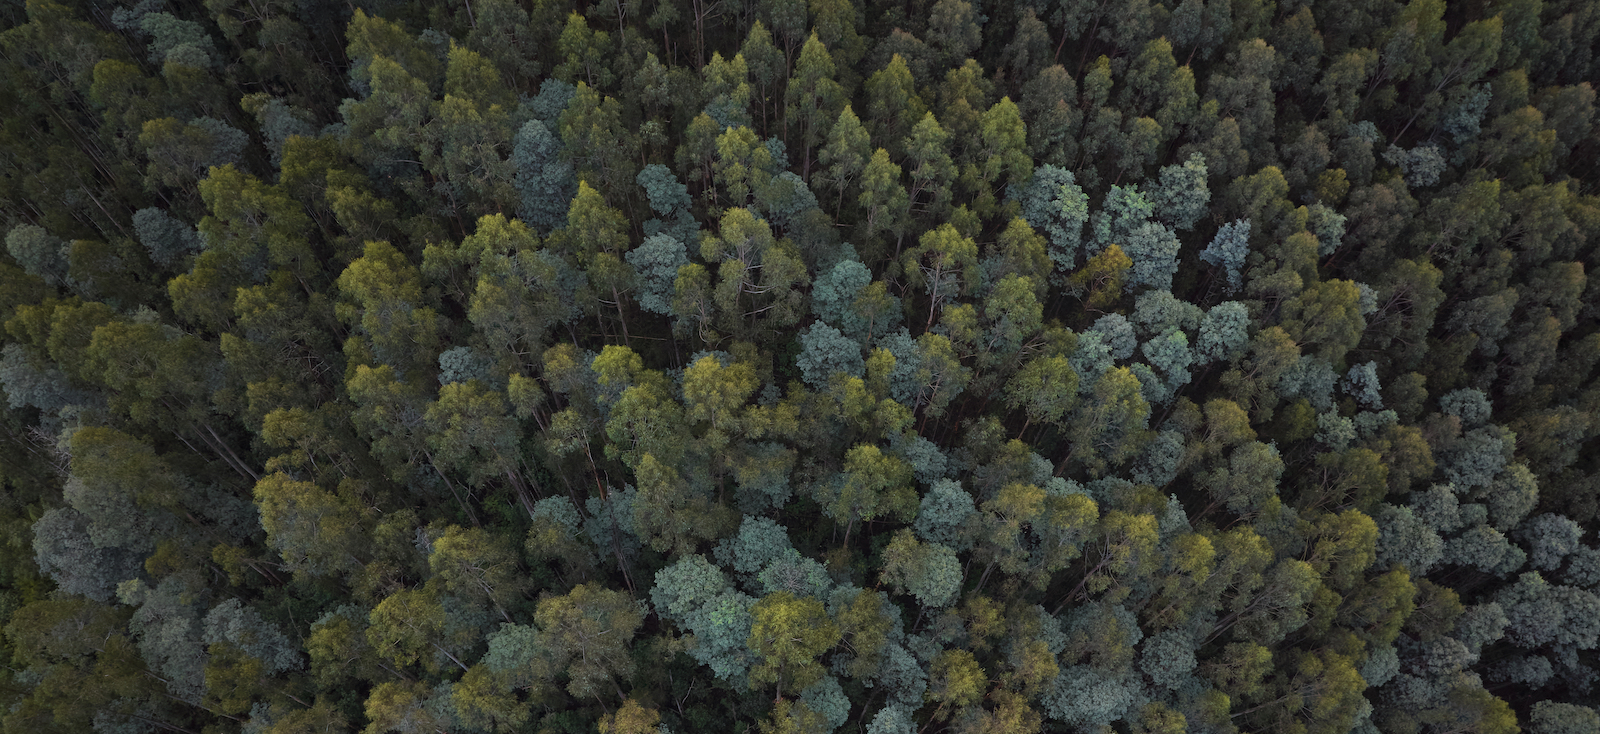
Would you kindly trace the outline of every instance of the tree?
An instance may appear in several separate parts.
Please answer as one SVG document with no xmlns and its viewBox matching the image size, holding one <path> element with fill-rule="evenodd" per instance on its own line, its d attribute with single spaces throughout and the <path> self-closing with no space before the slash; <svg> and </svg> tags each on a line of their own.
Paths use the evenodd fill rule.
<svg viewBox="0 0 1600 734">
<path fill-rule="evenodd" d="M 903 235 L 910 204 L 910 199 L 905 189 L 900 183 L 901 167 L 891 162 L 888 152 L 882 148 L 877 148 L 862 172 L 858 202 L 866 213 L 862 226 L 863 238 L 869 241 L 879 234 L 887 232 L 894 235 L 898 244 Z"/>
<path fill-rule="evenodd" d="M 1534 704 L 1529 729 L 1534 734 L 1545 734 L 1549 732 L 1570 732 L 1574 734 L 1589 734 L 1593 732 L 1600 732 L 1600 716 L 1593 708 L 1546 700 Z"/>
<path fill-rule="evenodd" d="M 812 598 L 797 597 L 786 591 L 779 591 L 763 598 L 750 609 L 752 623 L 748 645 L 758 661 L 750 668 L 750 683 L 752 688 L 768 683 L 775 685 L 775 700 L 781 700 L 786 686 L 790 690 L 803 690 L 823 677 L 824 671 L 817 658 L 840 641 L 841 633 L 839 627 L 827 614 L 821 602 Z"/>
<path fill-rule="evenodd" d="M 954 602 L 962 584 L 962 571 L 955 552 L 950 548 L 938 543 L 921 543 L 910 531 L 900 530 L 884 550 L 883 570 L 880 575 L 882 580 L 900 593 L 910 593 L 925 607 L 946 607 Z"/>
<path fill-rule="evenodd" d="M 1030 361 L 1015 373 L 1006 386 L 1007 405 L 1013 409 L 1022 408 L 1028 418 L 1019 434 L 1026 431 L 1027 425 L 1036 419 L 1043 423 L 1056 424 L 1076 405 L 1079 391 L 1079 377 L 1066 358 L 1059 356 L 1040 356 Z"/>
<path fill-rule="evenodd" d="M 976 244 L 948 223 L 922 234 L 918 246 L 906 253 L 904 266 L 913 283 L 920 286 L 927 294 L 930 302 L 927 329 L 931 327 L 942 304 L 960 294 L 968 293 L 978 282 Z"/>
<path fill-rule="evenodd" d="M 64 284 L 67 265 L 66 257 L 67 245 L 64 241 L 51 235 L 42 228 L 34 225 L 23 224 L 12 228 L 6 235 L 6 248 L 13 260 L 29 274 L 39 278 L 52 285 Z"/>
<path fill-rule="evenodd" d="M 973 208 L 980 216 L 990 215 L 996 205 L 994 192 L 1001 189 L 1002 176 L 1008 184 L 1021 184 L 1027 180 L 1032 168 L 1033 161 L 1026 151 L 1026 127 L 1017 106 L 1007 96 L 984 112 L 977 126 L 977 145 L 970 155 L 970 161 L 961 167 L 961 182 L 974 197 Z"/>
<path fill-rule="evenodd" d="M 871 149 L 869 135 L 850 106 L 846 104 L 836 120 L 832 123 L 827 136 L 827 144 L 818 152 L 818 163 L 826 168 L 824 177 L 812 178 L 813 186 L 819 188 L 825 180 L 838 191 L 839 204 L 836 208 L 836 216 L 844 199 L 845 189 L 859 176 L 866 165 Z"/>
<path fill-rule="evenodd" d="M 506 606 L 515 600 L 526 588 L 513 547 L 505 538 L 492 535 L 481 528 L 465 529 L 451 525 L 432 541 L 432 551 L 428 558 L 429 567 L 450 593 L 462 598 L 490 602 L 506 622 L 511 620 Z"/>
<path fill-rule="evenodd" d="M 103 603 L 111 600 L 119 583 L 137 577 L 140 570 L 138 556 L 121 548 L 97 546 L 90 538 L 88 521 L 82 514 L 70 508 L 57 508 L 48 511 L 33 524 L 33 551 L 40 570 L 50 577 L 61 590 Z"/>
<path fill-rule="evenodd" d="M 309 483 L 296 481 L 281 472 L 263 478 L 255 487 L 255 495 L 268 541 L 293 571 L 314 576 L 355 571 L 363 562 L 360 552 L 362 536 L 358 511 L 336 496 Z"/>
<path fill-rule="evenodd" d="M 1243 283 L 1242 271 L 1249 251 L 1249 240 L 1251 228 L 1251 220 L 1237 220 L 1223 226 L 1212 241 L 1200 254 L 1201 260 L 1213 266 L 1222 268 L 1227 275 L 1230 291 L 1237 290 Z"/>
<path fill-rule="evenodd" d="M 917 510 L 917 498 L 912 485 L 912 473 L 908 464 L 897 457 L 885 454 L 874 444 L 858 444 L 846 453 L 843 472 L 832 482 L 818 488 L 825 511 L 837 521 L 845 520 L 846 528 L 843 545 L 848 546 L 850 531 L 857 520 L 868 521 L 880 516 L 891 515 L 903 521 L 911 521 Z"/>
<path fill-rule="evenodd" d="M 633 601 L 624 593 L 582 583 L 566 595 L 546 597 L 540 601 L 534 619 L 540 631 L 540 643 L 548 657 L 547 664 L 552 672 L 565 671 L 569 679 L 567 691 L 578 698 L 598 697 L 608 682 L 620 698 L 626 699 L 619 682 L 631 678 L 634 673 L 634 663 L 629 651 L 629 642 L 643 621 L 643 616 Z"/>
<path fill-rule="evenodd" d="M 804 44 L 787 87 L 785 113 L 785 137 L 790 126 L 798 128 L 800 143 L 803 178 L 809 179 L 811 174 L 812 151 L 823 139 L 824 121 L 836 118 L 836 111 L 843 101 L 843 90 L 835 79 L 836 72 L 833 56 L 814 30 Z"/>
<path fill-rule="evenodd" d="M 577 184 L 570 166 L 564 163 L 560 154 L 560 144 L 546 123 L 539 120 L 530 120 L 519 129 L 514 142 L 512 159 L 516 168 L 516 186 L 521 195 L 520 217 L 545 234 L 565 226 L 565 218 L 576 189 Z"/>
<path fill-rule="evenodd" d="M 634 699 L 629 697 L 615 714 L 608 714 L 602 717 L 598 725 L 600 734 L 654 734 L 661 717 L 659 712 L 652 708 L 646 708 Z"/>
</svg>

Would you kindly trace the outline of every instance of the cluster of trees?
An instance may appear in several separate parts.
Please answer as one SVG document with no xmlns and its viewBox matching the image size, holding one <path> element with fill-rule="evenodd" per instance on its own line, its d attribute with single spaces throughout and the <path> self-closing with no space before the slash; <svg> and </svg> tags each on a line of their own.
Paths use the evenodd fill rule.
<svg viewBox="0 0 1600 734">
<path fill-rule="evenodd" d="M 1449 733 L 1600 733 L 1600 278 L 1600 137 L 1592 80 L 1600 78 L 1600 6 L 1586 0 L 1166 0 L 900 0 L 659 0 L 315 3 L 31 0 L 0 6 L 0 391 L 0 728 L 7 732 L 788 732 Z"/>
</svg>

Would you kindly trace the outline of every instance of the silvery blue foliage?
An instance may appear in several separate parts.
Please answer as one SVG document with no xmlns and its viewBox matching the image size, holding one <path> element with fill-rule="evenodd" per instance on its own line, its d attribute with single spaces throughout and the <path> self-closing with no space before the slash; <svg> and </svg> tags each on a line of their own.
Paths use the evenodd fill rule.
<svg viewBox="0 0 1600 734">
<path fill-rule="evenodd" d="M 1124 718 L 1136 707 L 1147 701 L 1137 681 L 1125 675 L 1117 675 L 1085 665 L 1075 665 L 1062 670 L 1042 699 L 1046 715 L 1077 730 L 1094 730 Z"/>
<path fill-rule="evenodd" d="M 1358 308 L 1362 316 L 1370 316 L 1378 311 L 1379 308 L 1377 291 L 1366 283 L 1355 282 L 1358 292 Z"/>
<path fill-rule="evenodd" d="M 1204 319 L 1205 312 L 1195 305 L 1179 299 L 1164 290 L 1152 290 L 1137 296 L 1131 320 L 1140 335 L 1147 338 L 1163 334 L 1172 328 L 1187 332 L 1197 329 Z"/>
<path fill-rule="evenodd" d="M 957 480 L 943 479 L 933 483 L 928 492 L 923 496 L 914 526 L 917 533 L 923 540 L 939 543 L 960 550 L 966 550 L 972 539 L 963 537 L 962 526 L 976 511 L 974 500 Z"/>
<path fill-rule="evenodd" d="M 1461 388 L 1444 394 L 1439 398 L 1440 410 L 1446 415 L 1456 416 L 1464 428 L 1476 428 L 1488 422 L 1492 415 L 1492 405 L 1482 391 L 1471 388 Z"/>
<path fill-rule="evenodd" d="M 775 556 L 756 576 L 764 596 L 784 590 L 796 596 L 808 596 L 824 600 L 832 584 L 825 567 L 815 560 L 804 556 L 791 548 Z"/>
<path fill-rule="evenodd" d="M 923 704 L 923 697 L 927 687 L 927 674 L 923 667 L 907 648 L 897 643 L 886 643 L 882 650 L 879 666 L 874 676 L 875 682 L 883 687 L 889 699 L 913 711 Z"/>
<path fill-rule="evenodd" d="M 438 380 L 441 386 L 475 379 L 485 384 L 490 384 L 490 376 L 491 364 L 488 358 L 474 348 L 467 346 L 459 346 L 441 352 L 438 359 L 439 369 Z"/>
<path fill-rule="evenodd" d="M 1505 467 L 1514 444 L 1508 431 L 1497 426 L 1487 426 L 1466 432 L 1460 439 L 1442 454 L 1442 459 L 1439 463 L 1447 479 L 1460 490 L 1465 491 L 1490 484 Z"/>
<path fill-rule="evenodd" d="M 672 236 L 657 233 L 647 237 L 639 246 L 625 253 L 624 258 L 636 271 L 638 282 L 637 298 L 641 308 L 657 314 L 668 315 L 672 314 L 671 305 L 678 269 L 690 262 L 685 244 Z"/>
<path fill-rule="evenodd" d="M 1463 525 L 1460 513 L 1459 501 L 1452 488 L 1447 485 L 1435 485 L 1424 491 L 1415 491 L 1410 494 L 1408 505 L 1416 517 L 1441 533 L 1451 533 Z"/>
<path fill-rule="evenodd" d="M 1376 373 L 1377 365 L 1375 361 L 1351 366 L 1341 384 L 1347 394 L 1354 398 L 1365 408 L 1376 411 L 1382 409 L 1382 400 L 1379 381 Z"/>
<path fill-rule="evenodd" d="M 650 208 L 660 217 L 665 217 L 675 212 L 686 210 L 692 206 L 693 201 L 685 185 L 681 183 L 667 166 L 659 164 L 650 164 L 643 167 L 635 178 L 636 183 L 644 190 Z"/>
<path fill-rule="evenodd" d="M 18 342 L 10 342 L 0 349 L 0 388 L 13 410 L 33 406 L 48 416 L 71 404 L 78 404 L 91 399 L 89 395 L 72 387 L 66 375 L 49 360 L 36 356 L 32 349 Z"/>
<path fill-rule="evenodd" d="M 875 347 L 887 349 L 895 358 L 895 364 L 889 375 L 889 397 L 902 404 L 911 407 L 917 394 L 922 386 L 917 374 L 921 367 L 921 352 L 916 340 L 912 338 L 906 329 L 902 327 L 876 340 Z"/>
<path fill-rule="evenodd" d="M 1600 551 L 1586 546 L 1580 546 L 1570 555 L 1564 577 L 1568 584 L 1592 590 L 1600 584 Z"/>
<path fill-rule="evenodd" d="M 1146 402 L 1152 405 L 1160 405 L 1175 397 L 1175 393 L 1170 390 L 1165 380 L 1161 379 L 1149 366 L 1143 363 L 1134 363 L 1128 366 L 1129 371 L 1134 375 L 1140 385 L 1141 395 Z"/>
<path fill-rule="evenodd" d="M 1073 173 L 1046 163 L 1034 169 L 1032 178 L 1022 188 L 1018 199 L 1021 206 L 1021 215 L 1034 230 L 1044 235 L 1048 243 L 1047 251 L 1054 264 L 1057 276 L 1076 267 L 1078 254 L 1082 248 L 1083 226 L 1088 219 L 1087 196 L 1077 184 Z"/>
<path fill-rule="evenodd" d="M 1358 437 L 1365 439 L 1373 437 L 1389 426 L 1398 424 L 1398 414 L 1392 410 L 1383 410 L 1381 411 L 1363 411 L 1356 414 L 1352 419 Z"/>
<path fill-rule="evenodd" d="M 1482 121 L 1492 97 L 1488 83 L 1468 87 L 1458 87 L 1451 90 L 1447 107 L 1441 121 L 1441 128 L 1459 145 L 1468 142 L 1480 133 Z"/>
<path fill-rule="evenodd" d="M 274 97 L 266 102 L 256 113 L 274 167 L 280 167 L 284 146 L 290 137 L 314 137 L 317 132 L 312 123 L 312 117 L 309 112 L 285 103 L 282 99 Z"/>
<path fill-rule="evenodd" d="M 639 551 L 641 544 L 633 523 L 634 513 L 633 507 L 638 492 L 630 485 L 621 490 L 612 488 L 606 500 L 594 495 L 585 500 L 588 514 L 583 526 L 584 532 L 596 548 L 619 550 L 626 557 L 632 557 Z"/>
<path fill-rule="evenodd" d="M 58 285 L 65 282 L 68 267 L 67 256 L 69 246 L 65 241 L 50 234 L 41 227 L 29 224 L 21 224 L 12 228 L 6 235 L 6 247 L 13 260 L 29 274 L 43 279 L 47 284 Z"/>
<path fill-rule="evenodd" d="M 1544 687 L 1554 675 L 1555 671 L 1548 658 L 1541 655 L 1520 655 L 1507 658 L 1494 665 L 1487 675 L 1491 681 L 1515 683 L 1535 689 Z"/>
<path fill-rule="evenodd" d="M 1159 537 L 1164 543 L 1176 535 L 1192 532 L 1193 528 L 1189 521 L 1186 510 L 1175 494 L 1169 494 L 1168 502 L 1157 517 Z"/>
<path fill-rule="evenodd" d="M 1488 520 L 1488 506 L 1482 503 L 1466 503 L 1460 505 L 1461 526 L 1466 527 L 1479 524 L 1486 524 Z M 1442 485 L 1448 487 L 1451 485 Z"/>
<path fill-rule="evenodd" d="M 552 123 L 558 121 L 570 102 L 575 97 L 576 91 L 575 85 L 553 78 L 547 78 L 542 83 L 536 96 L 527 102 L 528 109 L 533 118 Z"/>
<path fill-rule="evenodd" d="M 553 496 L 535 502 L 531 515 L 533 519 L 547 518 L 567 528 L 570 534 L 576 537 L 582 529 L 582 519 L 576 507 L 570 499 L 564 496 Z"/>
<path fill-rule="evenodd" d="M 1112 357 L 1117 360 L 1125 360 L 1133 356 L 1138 345 L 1138 340 L 1133 327 L 1126 317 L 1118 313 L 1111 313 L 1097 319 L 1092 328 L 1101 335 L 1102 340 L 1110 347 Z"/>
<path fill-rule="evenodd" d="M 119 548 L 97 548 L 89 538 L 87 518 L 71 508 L 55 508 L 45 512 L 32 526 L 34 556 L 41 570 L 54 581 L 59 589 L 70 594 L 78 594 L 103 603 L 112 600 L 118 583 L 141 576 L 143 570 L 142 557 Z"/>
<path fill-rule="evenodd" d="M 1307 227 L 1318 239 L 1318 257 L 1325 257 L 1332 254 L 1340 248 L 1345 231 L 1347 218 L 1335 210 L 1320 203 L 1316 203 L 1308 207 Z"/>
<path fill-rule="evenodd" d="M 891 449 L 911 466 L 918 482 L 929 486 L 949 474 L 950 459 L 935 443 L 916 433 L 894 433 L 889 436 Z"/>
<path fill-rule="evenodd" d="M 1460 641 L 1472 655 L 1477 656 L 1483 647 L 1503 638 L 1508 621 L 1501 606 L 1493 601 L 1469 606 L 1457 620 L 1455 628 L 1451 634 Z"/>
<path fill-rule="evenodd" d="M 247 134 L 220 120 L 210 117 L 201 117 L 190 121 L 190 125 L 198 127 L 207 132 L 212 142 L 209 157 L 200 164 L 207 167 L 221 166 L 231 163 L 239 163 L 244 150 L 249 143 L 249 138 Z"/>
<path fill-rule="evenodd" d="M 571 202 L 577 192 L 577 182 L 570 165 L 560 158 L 561 145 L 545 122 L 535 119 L 524 124 L 517 134 L 513 146 L 513 161 L 516 167 L 516 187 L 522 196 L 518 217 L 543 235 L 565 226 Z"/>
<path fill-rule="evenodd" d="M 1113 243 L 1119 244 L 1137 229 L 1147 223 L 1154 212 L 1154 207 L 1149 198 L 1134 185 L 1127 186 L 1111 185 L 1099 210 L 1090 215 L 1089 220 L 1092 239 L 1090 248 L 1093 254 L 1097 254 Z"/>
<path fill-rule="evenodd" d="M 756 206 L 761 211 L 779 227 L 787 229 L 795 225 L 803 213 L 817 208 L 818 203 L 815 195 L 799 176 L 791 171 L 783 170 L 773 175 L 766 185 L 761 187 L 755 192 Z"/>
<path fill-rule="evenodd" d="M 865 366 L 859 343 L 846 337 L 837 329 L 822 322 L 815 322 L 800 334 L 801 352 L 796 361 L 804 380 L 815 389 L 825 389 L 835 373 L 843 373 L 850 377 L 862 377 Z"/>
<path fill-rule="evenodd" d="M 1381 696 L 1384 701 L 1392 706 L 1416 710 L 1423 709 L 1442 704 L 1447 700 L 1449 686 L 1447 682 L 1438 678 L 1414 675 L 1408 672 L 1402 672 L 1395 675 L 1381 691 Z"/>
<path fill-rule="evenodd" d="M 1527 558 L 1524 551 L 1511 543 L 1501 532 L 1486 525 L 1477 524 L 1445 542 L 1443 557 L 1444 562 L 1478 569 L 1483 572 L 1503 576 L 1521 569 Z"/>
<path fill-rule="evenodd" d="M 1316 420 L 1317 430 L 1314 437 L 1319 442 L 1329 447 L 1333 452 L 1342 451 L 1350 445 L 1357 437 L 1356 427 L 1353 420 L 1333 412 L 1317 413 Z"/>
<path fill-rule="evenodd" d="M 1328 412 L 1334 409 L 1333 392 L 1338 376 L 1331 364 L 1312 355 L 1302 355 L 1297 363 L 1284 370 L 1281 374 L 1275 387 L 1280 397 L 1289 400 L 1304 398 L 1319 412 Z"/>
<path fill-rule="evenodd" d="M 1079 392 L 1086 394 L 1092 391 L 1096 382 L 1113 364 L 1111 347 L 1100 333 L 1092 329 L 1081 332 L 1075 351 L 1068 358 L 1069 364 L 1079 376 Z"/>
<path fill-rule="evenodd" d="M 790 167 L 786 144 L 781 138 L 775 136 L 764 139 L 763 144 L 770 156 L 774 170 L 785 171 Z"/>
<path fill-rule="evenodd" d="M 1425 188 L 1435 185 L 1447 166 L 1443 153 L 1437 146 L 1430 144 L 1407 150 L 1391 144 L 1383 154 L 1385 161 L 1402 169 L 1406 183 L 1413 188 Z"/>
<path fill-rule="evenodd" d="M 650 597 L 659 615 L 695 634 L 698 643 L 688 651 L 697 661 L 712 668 L 715 675 L 724 679 L 740 677 L 749 669 L 750 661 L 747 643 L 753 621 L 750 611 L 756 600 L 732 588 L 721 571 L 698 555 L 690 555 L 657 572 Z"/>
<path fill-rule="evenodd" d="M 1201 260 L 1215 267 L 1223 269 L 1226 275 L 1230 292 L 1238 289 L 1242 284 L 1242 270 L 1249 252 L 1249 239 L 1251 232 L 1251 221 L 1247 219 L 1240 219 L 1222 226 L 1207 247 L 1200 252 L 1199 256 Z"/>
<path fill-rule="evenodd" d="M 1421 576 L 1439 562 L 1443 554 L 1444 544 L 1438 534 L 1424 522 L 1416 517 L 1410 508 L 1384 504 L 1373 517 L 1380 531 L 1376 550 L 1375 567 L 1385 568 L 1397 563 L 1404 565 L 1414 577 Z"/>
<path fill-rule="evenodd" d="M 202 642 L 202 627 L 197 604 L 201 596 L 193 592 L 181 576 L 173 575 L 164 579 L 153 589 L 137 578 L 118 585 L 117 596 L 122 603 L 137 607 L 129 621 L 129 629 L 138 639 L 141 656 L 154 672 L 166 681 L 168 691 L 181 700 L 197 704 L 205 689 L 204 670 L 208 657 Z"/>
<path fill-rule="evenodd" d="M 1176 431 L 1162 430 L 1147 444 L 1134 464 L 1131 477 L 1136 483 L 1162 487 L 1174 480 L 1183 455 L 1184 447 L 1182 434 Z"/>
<path fill-rule="evenodd" d="M 1187 335 L 1176 327 L 1170 327 L 1160 335 L 1142 344 L 1141 350 L 1147 361 L 1151 366 L 1158 370 L 1165 383 L 1165 394 L 1169 398 L 1175 395 L 1177 389 L 1188 383 L 1191 378 L 1188 368 L 1193 359 L 1193 354 L 1189 346 Z"/>
<path fill-rule="evenodd" d="M 1477 661 L 1477 656 L 1471 653 L 1459 640 L 1446 636 L 1430 640 L 1412 641 L 1402 639 L 1401 644 L 1406 650 L 1408 670 L 1435 678 L 1442 678 L 1461 671 Z"/>
<path fill-rule="evenodd" d="M 1583 529 L 1576 522 L 1565 516 L 1552 513 L 1544 513 L 1528 519 L 1517 529 L 1516 537 L 1529 552 L 1529 563 L 1533 568 L 1541 570 L 1553 570 L 1559 568 L 1566 557 L 1581 547 Z"/>
<path fill-rule="evenodd" d="M 871 271 L 857 260 L 847 259 L 841 261 L 817 277 L 812 287 L 812 309 L 819 318 L 855 339 L 861 339 L 866 329 L 866 322 L 855 311 L 854 302 L 862 290 L 872 283 Z"/>
<path fill-rule="evenodd" d="M 487 651 L 480 661 L 488 670 L 506 676 L 509 684 L 517 686 L 525 686 L 532 682 L 528 662 L 543 650 L 539 631 L 535 626 L 510 623 L 502 623 L 497 630 L 486 636 Z"/>
<path fill-rule="evenodd" d="M 1493 598 L 1503 609 L 1507 619 L 1506 638 L 1518 646 L 1531 649 L 1551 644 L 1585 650 L 1594 648 L 1600 632 L 1600 599 L 1590 592 L 1573 587 L 1548 584 L 1538 572 L 1525 572 L 1520 575 L 1516 583 L 1502 587 Z"/>
<path fill-rule="evenodd" d="M 825 674 L 822 678 L 801 692 L 801 700 L 813 711 L 822 715 L 828 726 L 828 731 L 836 730 L 848 720 L 851 706 L 836 677 Z"/>
<path fill-rule="evenodd" d="M 917 734 L 917 729 L 910 708 L 897 703 L 889 703 L 876 714 L 866 728 L 867 734 Z"/>
<path fill-rule="evenodd" d="M 768 518 L 746 515 L 743 519 L 738 533 L 719 542 L 713 552 L 718 563 L 731 568 L 735 573 L 753 576 L 786 554 L 794 551 L 785 527 Z"/>
<path fill-rule="evenodd" d="M 961 589 L 963 581 L 963 567 L 955 551 L 949 547 L 938 543 L 928 543 L 923 546 L 924 554 L 921 559 L 920 572 L 908 579 L 907 589 L 922 605 L 930 607 L 945 607 L 954 602 Z"/>
<path fill-rule="evenodd" d="M 144 208 L 135 212 L 132 221 L 136 237 L 148 252 L 153 262 L 163 267 L 171 267 L 179 263 L 185 256 L 200 251 L 202 245 L 198 233 L 193 227 L 174 218 L 159 208 Z"/>
<path fill-rule="evenodd" d="M 1400 664 L 1398 653 L 1392 645 L 1384 645 L 1377 648 L 1370 653 L 1359 670 L 1360 674 L 1369 687 L 1376 688 L 1386 683 L 1398 673 Z"/>
<path fill-rule="evenodd" d="M 1197 665 L 1194 642 L 1184 630 L 1166 630 L 1147 639 L 1140 650 L 1139 667 L 1157 686 L 1175 690 L 1184 684 Z"/>
<path fill-rule="evenodd" d="M 1206 213 L 1211 194 L 1207 185 L 1207 169 L 1204 155 L 1192 152 L 1183 165 L 1166 166 L 1161 169 L 1158 183 L 1152 187 L 1149 196 L 1153 204 L 1155 216 L 1175 229 L 1181 231 L 1189 230 Z"/>
<path fill-rule="evenodd" d="M 169 60 L 200 68 L 209 68 L 213 66 L 216 50 L 213 41 L 200 24 L 184 20 L 166 12 L 148 12 L 138 20 L 138 27 L 152 39 L 148 47 L 150 63 L 160 65 Z"/>
<path fill-rule="evenodd" d="M 1172 278 L 1176 275 L 1179 263 L 1177 258 L 1181 245 L 1176 235 L 1172 230 L 1157 222 L 1145 222 L 1126 234 L 1119 243 L 1124 253 L 1132 262 L 1132 266 L 1124 275 L 1125 283 L 1129 288 L 1142 287 L 1158 291 L 1170 291 Z"/>
<path fill-rule="evenodd" d="M 1195 346 L 1196 364 L 1201 365 L 1230 359 L 1242 354 L 1248 342 L 1249 315 L 1247 307 L 1242 302 L 1226 301 L 1214 306 L 1207 311 L 1199 327 Z"/>
<path fill-rule="evenodd" d="M 1349 124 L 1346 135 L 1373 144 L 1384 142 L 1385 138 L 1373 122 L 1365 120 Z"/>
<path fill-rule="evenodd" d="M 695 221 L 690 210 L 693 202 L 686 188 L 666 166 L 659 164 L 651 164 L 644 167 L 635 178 L 636 183 L 644 190 L 649 205 L 658 217 L 644 221 L 643 229 L 647 239 L 656 235 L 665 235 L 684 243 L 698 242 L 699 225 Z"/>
<path fill-rule="evenodd" d="M 226 600 L 211 609 L 204 619 L 204 639 L 207 644 L 230 643 L 252 657 L 261 661 L 265 674 L 272 675 L 304 667 L 298 645 L 291 642 L 276 624 L 262 618 L 254 608 L 244 606 L 237 598 Z"/>
</svg>

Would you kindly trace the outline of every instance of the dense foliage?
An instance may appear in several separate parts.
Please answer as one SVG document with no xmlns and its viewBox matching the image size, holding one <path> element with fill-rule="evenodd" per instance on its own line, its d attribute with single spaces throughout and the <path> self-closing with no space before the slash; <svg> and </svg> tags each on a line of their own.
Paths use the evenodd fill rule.
<svg viewBox="0 0 1600 734">
<path fill-rule="evenodd" d="M 1600 6 L 1589 0 L 996 0 L 712 0 L 415 2 L 31 0 L 0 5 L 0 539 L 0 729 L 6 732 L 746 732 L 1510 733 L 1600 732 L 1600 327 L 1600 125 Z"/>
</svg>

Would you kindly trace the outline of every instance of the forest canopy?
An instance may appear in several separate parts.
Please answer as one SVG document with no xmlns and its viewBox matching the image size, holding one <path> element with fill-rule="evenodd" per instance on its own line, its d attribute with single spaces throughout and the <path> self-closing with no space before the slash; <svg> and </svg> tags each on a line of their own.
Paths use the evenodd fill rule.
<svg viewBox="0 0 1600 734">
<path fill-rule="evenodd" d="M 1585 0 L 900 0 L 498 0 L 373 2 L 30 0 L 0 6 L 0 732 L 124 734 L 497 733 L 1002 734 L 1600 734 L 1600 281 L 1586 277 L 1600 262 L 1600 4 Z"/>
</svg>

